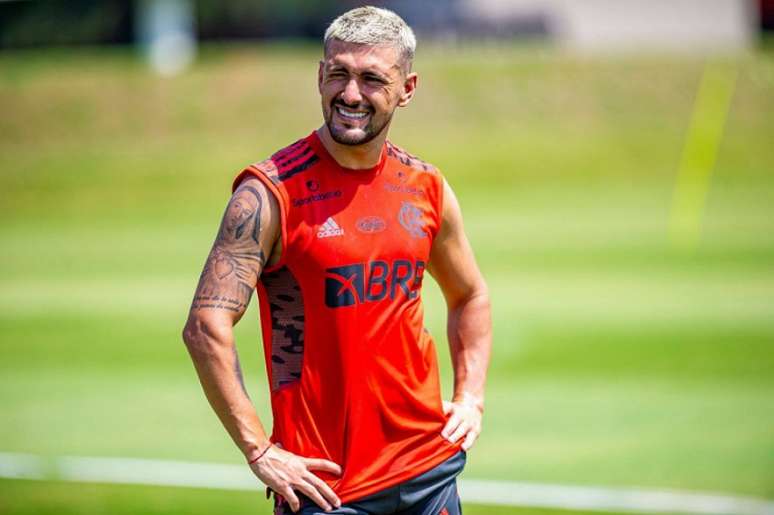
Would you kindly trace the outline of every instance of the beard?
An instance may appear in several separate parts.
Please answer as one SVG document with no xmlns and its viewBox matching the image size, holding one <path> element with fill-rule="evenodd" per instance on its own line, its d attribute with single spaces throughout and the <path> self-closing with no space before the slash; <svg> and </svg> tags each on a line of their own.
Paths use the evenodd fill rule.
<svg viewBox="0 0 774 515">
<path fill-rule="evenodd" d="M 333 101 L 325 119 L 325 123 L 332 138 L 335 142 L 343 145 L 352 146 L 362 145 L 371 141 L 379 135 L 390 123 L 392 116 L 392 112 L 382 120 L 375 119 L 373 110 L 369 108 L 369 122 L 362 128 L 354 129 L 346 129 L 333 123 L 333 118 L 337 104 L 350 109 L 356 109 L 361 106 L 353 106 L 347 105 L 342 102 Z"/>
</svg>

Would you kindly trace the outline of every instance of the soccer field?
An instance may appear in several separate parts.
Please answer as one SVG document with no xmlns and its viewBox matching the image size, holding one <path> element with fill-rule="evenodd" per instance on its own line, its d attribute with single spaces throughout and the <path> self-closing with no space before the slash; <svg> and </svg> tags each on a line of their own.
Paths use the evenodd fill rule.
<svg viewBox="0 0 774 515">
<path fill-rule="evenodd" d="M 674 185 L 705 59 L 694 57 L 585 58 L 564 56 L 538 48 L 486 48 L 446 52 L 421 48 L 416 68 L 421 79 L 416 101 L 396 117 L 391 140 L 441 167 L 460 198 L 469 235 L 492 294 L 495 339 L 483 435 L 470 455 L 464 477 L 584 485 L 633 486 L 715 491 L 774 499 L 774 54 L 760 53 L 723 60 L 738 76 L 716 164 L 709 181 L 700 243 L 693 249 L 675 248 L 668 237 Z M 243 167 L 319 126 L 315 50 L 300 46 L 207 47 L 193 70 L 172 80 L 154 77 L 122 50 L 0 53 L 0 365 L 0 451 L 52 456 L 113 456 L 239 463 L 241 458 L 205 401 L 180 336 L 191 295 L 229 194 L 230 178 Z M 269 505 L 254 493 L 0 480 L 0 513 L 269 513 Z M 267 388 L 254 302 L 236 332 L 250 395 L 268 424 Z M 446 391 L 451 391 L 443 300 L 429 279 L 424 290 L 427 324 L 438 345 Z M 468 506 L 468 513 L 555 513 L 548 511 Z"/>
</svg>

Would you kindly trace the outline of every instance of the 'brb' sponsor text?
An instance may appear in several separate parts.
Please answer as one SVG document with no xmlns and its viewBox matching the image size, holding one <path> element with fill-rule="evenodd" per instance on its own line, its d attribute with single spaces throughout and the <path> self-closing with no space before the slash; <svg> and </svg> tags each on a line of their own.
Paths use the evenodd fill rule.
<svg viewBox="0 0 774 515">
<path fill-rule="evenodd" d="M 425 262 L 420 260 L 414 262 L 402 259 L 398 259 L 390 263 L 381 260 L 330 268 L 326 269 L 325 282 L 325 303 L 327 307 L 336 308 L 371 302 L 378 302 L 388 297 L 392 300 L 401 294 L 410 299 L 416 298 L 420 291 L 425 268 Z"/>
</svg>

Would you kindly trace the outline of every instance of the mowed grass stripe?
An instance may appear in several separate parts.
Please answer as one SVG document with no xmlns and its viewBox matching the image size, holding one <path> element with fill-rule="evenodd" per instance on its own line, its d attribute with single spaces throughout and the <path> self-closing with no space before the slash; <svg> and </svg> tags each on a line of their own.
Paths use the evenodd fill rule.
<svg viewBox="0 0 774 515">
<path fill-rule="evenodd" d="M 188 489 L 127 485 L 112 485 L 88 483 L 71 483 L 42 481 L 0 480 L 0 510 L 7 515 L 60 515 L 64 513 L 73 513 L 95 515 L 135 515 L 139 513 L 146 515 L 209 515 L 213 513 L 247 514 L 272 513 L 272 504 L 256 492 L 222 491 L 207 489 Z M 469 504 L 464 505 L 465 515 L 588 515 L 599 512 L 541 509 Z"/>
<path fill-rule="evenodd" d="M 523 375 L 515 371 L 510 381 L 500 372 L 489 388 L 483 435 L 469 456 L 467 469 L 473 477 L 591 484 L 668 486 L 677 488 L 716 490 L 773 496 L 769 478 L 774 452 L 769 428 L 774 426 L 774 387 L 730 378 L 716 385 L 699 380 L 678 382 L 621 375 L 611 383 L 609 372 L 583 376 L 568 374 Z M 239 455 L 211 412 L 190 369 L 120 370 L 93 364 L 68 371 L 45 367 L 35 377 L 25 368 L 4 371 L 0 380 L 0 400 L 6 408 L 0 434 L 5 450 L 54 456 L 62 454 L 150 457 L 182 460 L 239 461 Z M 240 346 L 249 391 L 261 417 L 269 421 L 268 390 L 257 347 Z M 444 382 L 447 397 L 450 393 L 450 380 Z M 734 471 L 729 477 L 728 468 L 715 466 L 721 462 Z M 13 392 L 25 391 L 21 398 Z"/>
<path fill-rule="evenodd" d="M 462 501 L 498 506 L 553 508 L 654 513 L 675 513 L 729 515 L 774 515 L 774 502 L 748 497 L 736 497 L 725 494 L 657 490 L 570 486 L 566 485 L 459 479 L 459 490 Z M 0 477 L 47 480 L 54 479 L 79 482 L 168 486 L 233 490 L 261 490 L 262 486 L 245 465 L 234 465 L 121 458 L 60 457 L 48 463 L 40 460 L 36 464 L 34 456 L 0 453 Z"/>
<path fill-rule="evenodd" d="M 496 317 L 508 317 L 511 321 L 556 318 L 575 321 L 626 320 L 638 321 L 689 320 L 700 322 L 716 320 L 753 322 L 769 319 L 774 298 L 774 277 L 767 274 L 746 274 L 742 277 L 711 281 L 701 276 L 692 277 L 676 274 L 650 273 L 640 277 L 628 274 L 608 274 L 590 275 L 586 270 L 564 271 L 501 274 L 490 282 Z M 195 285 L 195 274 L 190 277 L 91 279 L 74 279 L 64 278 L 47 280 L 21 279 L 0 283 L 0 308 L 8 315 L 39 314 L 54 311 L 65 313 L 135 314 L 152 318 L 184 315 Z M 443 313 L 443 306 L 433 299 L 431 309 Z"/>
</svg>

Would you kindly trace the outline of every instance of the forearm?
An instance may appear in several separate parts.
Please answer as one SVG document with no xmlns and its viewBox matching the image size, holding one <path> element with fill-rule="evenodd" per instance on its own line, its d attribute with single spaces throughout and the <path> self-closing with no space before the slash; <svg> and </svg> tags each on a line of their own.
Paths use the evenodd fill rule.
<svg viewBox="0 0 774 515">
<path fill-rule="evenodd" d="M 492 338 L 490 304 L 486 288 L 482 288 L 449 308 L 447 329 L 454 374 L 454 394 L 453 401 L 458 402 L 465 400 L 473 401 L 480 411 L 483 411 L 485 385 L 491 350 Z"/>
<path fill-rule="evenodd" d="M 243 383 L 231 327 L 227 325 L 208 323 L 193 317 L 189 321 L 184 332 L 184 340 L 195 367 L 204 392 L 211 406 L 236 444 L 248 460 L 260 453 L 268 443 L 268 438 L 253 405 L 248 396 Z"/>
</svg>

